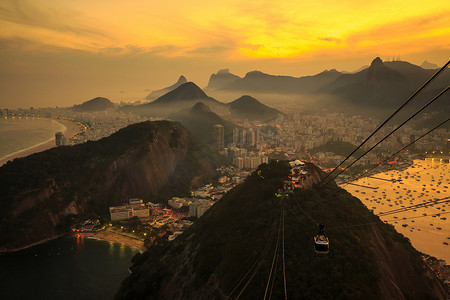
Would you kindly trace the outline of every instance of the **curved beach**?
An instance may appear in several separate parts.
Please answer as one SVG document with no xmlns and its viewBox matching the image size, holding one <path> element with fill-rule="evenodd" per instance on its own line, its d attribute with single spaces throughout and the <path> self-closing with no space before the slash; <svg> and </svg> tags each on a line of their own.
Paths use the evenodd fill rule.
<svg viewBox="0 0 450 300">
<path fill-rule="evenodd" d="M 0 166 L 4 165 L 7 162 L 16 158 L 24 157 L 29 155 L 47 150 L 56 146 L 55 141 L 55 137 L 52 137 L 51 139 L 35 145 L 26 149 L 21 150 L 0 158 Z M 54 120 L 64 126 L 65 128 L 63 132 L 65 136 L 69 138 L 74 136 L 78 133 L 83 130 L 83 126 L 81 124 L 67 120 Z"/>
<path fill-rule="evenodd" d="M 91 232 L 77 233 L 74 235 L 79 235 L 88 238 L 92 238 L 105 241 L 121 244 L 135 249 L 143 252 L 147 250 L 144 245 L 143 241 L 126 235 L 122 235 L 108 229 L 99 231 L 95 232 Z"/>
</svg>

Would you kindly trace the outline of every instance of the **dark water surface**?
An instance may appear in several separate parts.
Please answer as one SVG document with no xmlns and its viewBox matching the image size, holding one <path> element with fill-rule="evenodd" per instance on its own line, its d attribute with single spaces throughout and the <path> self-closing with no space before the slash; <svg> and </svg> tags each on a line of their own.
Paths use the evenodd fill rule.
<svg viewBox="0 0 450 300">
<path fill-rule="evenodd" d="M 131 264 L 131 259 L 138 251 L 120 244 L 84 238 L 64 237 L 14 253 L 0 255 L 0 299 L 112 299 L 122 281 L 128 274 L 128 269 Z"/>
</svg>

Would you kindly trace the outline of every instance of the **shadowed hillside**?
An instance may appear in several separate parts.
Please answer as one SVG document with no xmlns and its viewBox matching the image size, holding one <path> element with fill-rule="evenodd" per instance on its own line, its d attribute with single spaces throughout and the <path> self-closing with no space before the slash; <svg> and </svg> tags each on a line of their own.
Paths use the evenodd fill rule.
<svg viewBox="0 0 450 300">
<path fill-rule="evenodd" d="M 185 109 L 171 115 L 169 118 L 173 120 L 178 121 L 182 124 L 194 135 L 206 144 L 211 144 L 213 137 L 213 126 L 219 124 L 224 126 L 224 130 L 225 144 L 232 142 L 232 132 L 235 126 L 232 122 L 225 120 L 212 111 L 210 108 L 201 102 L 197 102 L 192 108 Z"/>
<path fill-rule="evenodd" d="M 130 198 L 138 197 L 147 201 L 157 202 L 165 200 L 174 195 L 189 195 L 191 188 L 200 186 L 210 181 L 216 174 L 215 169 L 223 162 L 221 157 L 193 136 L 181 124 L 167 121 L 152 122 L 148 121 L 131 125 L 122 129 L 110 136 L 97 141 L 71 146 L 58 147 L 9 162 L 0 168 L 0 251 L 22 247 L 34 242 L 53 237 L 60 233 L 58 227 L 65 222 L 66 217 L 73 215 L 107 215 L 109 206 L 122 204 Z"/>
<path fill-rule="evenodd" d="M 397 233 L 392 226 L 383 223 L 362 205 L 360 201 L 332 183 L 318 193 L 314 187 L 324 175 L 316 166 L 308 164 L 308 176 L 303 190 L 296 192 L 287 198 L 279 198 L 274 195 L 287 177 L 290 169 L 286 161 L 261 166 L 242 183 L 228 193 L 201 217 L 199 221 L 175 240 L 163 246 L 153 247 L 148 251 L 135 257 L 131 275 L 125 280 L 115 299 L 234 299 L 238 297 L 245 299 L 263 299 L 265 294 L 274 299 L 285 299 L 283 269 L 285 265 L 287 299 L 419 299 L 430 298 L 445 299 L 445 295 L 439 284 L 425 268 L 419 254 L 404 237 Z M 324 224 L 329 237 L 331 253 L 327 255 L 316 255 L 313 250 L 313 237 L 317 231 L 316 221 Z M 276 249 L 284 248 L 285 264 L 281 249 L 278 255 L 274 255 Z M 268 284 L 269 274 L 276 274 L 275 279 Z M 358 226 L 370 222 L 375 224 Z"/>
<path fill-rule="evenodd" d="M 320 89 L 321 92 L 327 93 L 338 96 L 341 100 L 339 103 L 347 110 L 349 105 L 362 109 L 383 109 L 387 110 L 397 108 L 436 72 L 436 70 L 427 70 L 415 65 L 402 61 L 384 62 L 378 57 L 372 61 L 370 67 L 354 74 L 346 74 L 339 76 L 336 80 Z M 450 79 L 450 72 L 446 71 L 437 78 L 424 90 L 405 109 L 405 113 L 412 111 L 420 107 L 447 86 Z M 450 108 L 449 102 L 450 96 L 448 93 L 428 109 L 430 110 L 438 110 Z"/>
<path fill-rule="evenodd" d="M 280 115 L 281 113 L 277 110 L 263 104 L 254 98 L 248 95 L 244 95 L 238 99 L 228 104 L 230 114 L 232 118 L 243 119 L 247 119 L 251 121 L 266 121 L 274 119 Z"/>
<path fill-rule="evenodd" d="M 101 97 L 97 97 L 95 98 L 90 100 L 82 103 L 83 104 L 78 105 L 74 105 L 73 108 L 74 111 L 83 112 L 93 112 L 106 110 L 106 109 L 114 107 L 114 105 L 109 99 Z"/>
</svg>

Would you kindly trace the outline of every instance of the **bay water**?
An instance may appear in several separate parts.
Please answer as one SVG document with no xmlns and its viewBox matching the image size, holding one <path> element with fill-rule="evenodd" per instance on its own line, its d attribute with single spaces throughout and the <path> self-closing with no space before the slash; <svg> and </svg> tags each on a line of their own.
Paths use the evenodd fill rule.
<svg viewBox="0 0 450 300">
<path fill-rule="evenodd" d="M 131 265 L 131 258 L 139 251 L 120 244 L 87 238 L 81 236 L 77 237 L 64 237 L 12 253 L 7 253 L 0 255 L 0 299 L 62 299 L 66 300 L 75 299 L 112 299 L 119 288 L 121 283 L 129 273 L 128 269 Z"/>
</svg>

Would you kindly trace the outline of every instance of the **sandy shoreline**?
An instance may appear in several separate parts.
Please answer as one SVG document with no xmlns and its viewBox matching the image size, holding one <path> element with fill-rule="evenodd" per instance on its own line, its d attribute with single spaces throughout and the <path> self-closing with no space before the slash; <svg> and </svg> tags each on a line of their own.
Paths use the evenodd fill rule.
<svg viewBox="0 0 450 300">
<path fill-rule="evenodd" d="M 92 238 L 110 242 L 122 244 L 129 247 L 133 248 L 142 252 L 146 251 L 146 249 L 142 240 L 135 239 L 130 237 L 118 234 L 107 229 L 101 231 L 89 233 L 91 232 L 88 232 L 80 233 L 81 236 L 88 238 Z"/>
<path fill-rule="evenodd" d="M 19 251 L 23 250 L 42 244 L 52 241 L 64 236 L 71 236 L 75 238 L 79 237 L 95 239 L 120 244 L 132 248 L 141 252 L 143 252 L 147 250 L 144 245 L 144 241 L 127 236 L 118 234 L 107 229 L 102 231 L 94 232 L 88 232 L 72 234 L 62 234 L 58 235 L 42 240 L 36 242 L 22 247 L 7 250 L 3 249 L 0 253 L 10 253 Z"/>
<path fill-rule="evenodd" d="M 376 214 L 419 204 L 437 199 L 441 199 L 450 196 L 450 164 L 437 160 L 426 159 L 428 160 L 415 160 L 412 166 L 403 171 L 395 170 L 376 174 L 373 178 L 364 178 L 354 182 L 362 186 L 346 185 L 345 189 L 360 199 L 362 203 Z M 379 217 L 393 225 L 398 232 L 409 238 L 413 246 L 419 251 L 450 262 L 450 246 L 444 243 L 450 244 L 450 203 L 444 203 Z M 384 181 L 376 178 L 387 179 L 396 179 L 402 181 L 394 182 Z M 361 186 L 371 187 L 366 188 Z"/>
<path fill-rule="evenodd" d="M 14 153 L 4 157 L 0 158 L 0 167 L 7 162 L 16 158 L 24 157 L 29 155 L 47 150 L 56 146 L 55 141 L 54 137 L 44 142 L 23 150 Z M 81 131 L 83 127 L 81 124 L 67 120 L 54 120 L 59 123 L 65 127 L 64 134 L 67 137 L 72 137 Z"/>
</svg>

